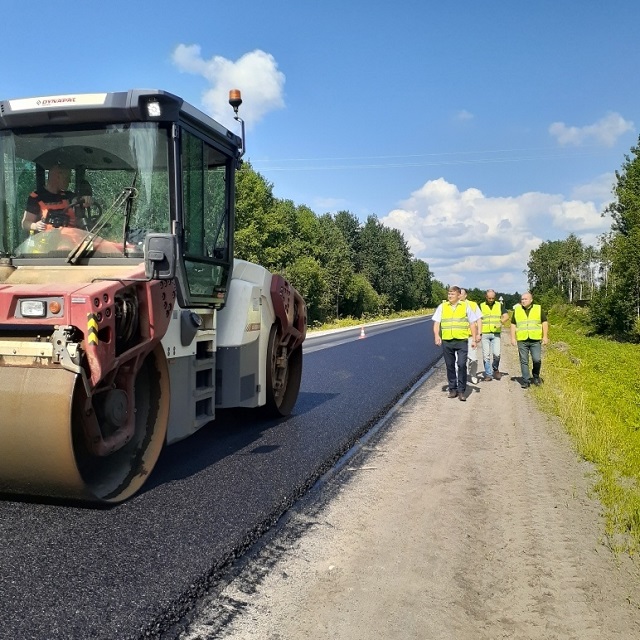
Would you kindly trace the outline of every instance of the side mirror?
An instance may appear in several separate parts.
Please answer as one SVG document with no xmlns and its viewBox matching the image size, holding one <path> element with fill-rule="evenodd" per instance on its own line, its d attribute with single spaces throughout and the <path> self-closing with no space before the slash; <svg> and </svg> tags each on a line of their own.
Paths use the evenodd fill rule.
<svg viewBox="0 0 640 640">
<path fill-rule="evenodd" d="M 175 236 L 171 234 L 163 234 L 158 233 L 146 235 L 144 243 L 145 269 L 145 274 L 148 279 L 169 280 L 175 278 L 177 257 L 177 248 Z"/>
</svg>

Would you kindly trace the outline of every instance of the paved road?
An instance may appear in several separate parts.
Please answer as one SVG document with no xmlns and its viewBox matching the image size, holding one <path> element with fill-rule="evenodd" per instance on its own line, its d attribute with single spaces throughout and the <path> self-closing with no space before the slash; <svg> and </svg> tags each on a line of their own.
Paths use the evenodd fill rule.
<svg viewBox="0 0 640 640">
<path fill-rule="evenodd" d="M 601 505 L 594 499 L 594 467 L 578 459 L 570 440 L 557 420 L 540 412 L 532 396 L 546 394 L 550 380 L 540 389 L 522 390 L 516 378 L 520 373 L 516 348 L 503 344 L 502 380 L 469 385 L 466 404 L 447 398 L 443 362 L 418 390 L 340 471 L 291 509 L 285 522 L 242 560 L 238 571 L 194 611 L 179 640 L 499 640 L 637 640 L 640 636 L 640 562 L 624 555 L 614 556 L 604 530 Z"/>
<path fill-rule="evenodd" d="M 128 502 L 106 510 L 5 500 L 0 505 L 0 639 L 119 639 L 147 637 L 170 627 L 204 592 L 224 563 L 247 547 L 353 443 L 440 354 L 433 344 L 427 320 L 367 328 L 367 339 L 358 339 L 359 331 L 342 332 L 328 344 L 326 336 L 308 341 L 301 394 L 293 416 L 285 421 L 260 422 L 252 412 L 224 413 L 216 422 L 189 439 L 166 449 L 143 492 Z"/>
</svg>

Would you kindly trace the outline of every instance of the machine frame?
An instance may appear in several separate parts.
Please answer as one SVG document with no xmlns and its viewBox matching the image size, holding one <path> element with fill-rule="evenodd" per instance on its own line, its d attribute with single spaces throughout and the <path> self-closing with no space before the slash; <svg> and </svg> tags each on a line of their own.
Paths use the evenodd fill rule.
<svg viewBox="0 0 640 640">
<path fill-rule="evenodd" d="M 244 124 L 241 138 L 176 95 L 160 90 L 133 90 L 125 92 L 52 96 L 0 101 L 0 397 L 11 410 L 0 422 L 0 492 L 58 497 L 97 502 L 120 502 L 139 490 L 155 463 L 163 445 L 185 438 L 215 418 L 215 407 L 263 407 L 273 416 L 289 415 L 296 401 L 302 372 L 302 345 L 306 332 L 306 307 L 300 295 L 283 277 L 233 257 L 235 177 L 244 149 Z M 21 238 L 24 222 L 17 227 L 22 185 L 42 189 L 56 162 L 68 168 L 74 178 L 73 189 L 79 195 L 91 176 L 96 181 L 89 196 L 75 197 L 59 228 L 47 214 L 47 230 Z M 236 115 L 241 98 L 236 90 L 229 96 Z M 45 388 L 44 398 L 28 392 Z"/>
</svg>

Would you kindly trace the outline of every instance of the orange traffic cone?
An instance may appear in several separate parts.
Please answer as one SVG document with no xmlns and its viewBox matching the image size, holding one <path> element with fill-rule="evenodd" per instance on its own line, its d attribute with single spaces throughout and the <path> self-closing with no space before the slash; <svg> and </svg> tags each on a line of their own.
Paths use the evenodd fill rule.
<svg viewBox="0 0 640 640">
<path fill-rule="evenodd" d="M 364 326 L 362 326 L 359 338 L 361 339 L 366 337 L 365 333 Z"/>
</svg>

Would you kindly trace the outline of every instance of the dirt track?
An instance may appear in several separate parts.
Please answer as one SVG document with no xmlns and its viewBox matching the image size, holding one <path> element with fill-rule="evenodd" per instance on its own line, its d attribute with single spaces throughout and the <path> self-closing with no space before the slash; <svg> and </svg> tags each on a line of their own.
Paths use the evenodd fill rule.
<svg viewBox="0 0 640 640">
<path fill-rule="evenodd" d="M 604 543 L 600 507 L 591 494 L 590 468 L 573 454 L 570 443 L 558 425 L 538 412 L 530 396 L 509 378 L 518 374 L 515 351 L 503 341 L 503 370 L 510 373 L 500 381 L 470 385 L 467 403 L 447 398 L 443 390 L 446 382 L 442 366 L 403 408 L 369 457 L 351 468 L 352 478 L 317 516 L 314 523 L 250 594 L 239 583 L 231 584 L 223 595 L 244 611 L 212 636 L 206 614 L 185 638 L 231 638 L 235 640 L 369 640 L 373 638 L 401 640 L 555 639 L 604 640 L 640 638 L 640 579 L 636 566 L 627 558 L 615 559 Z"/>
</svg>

